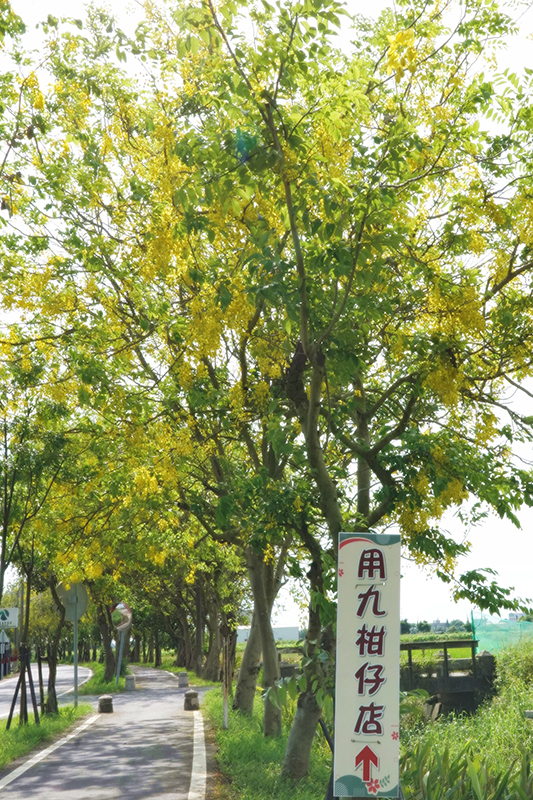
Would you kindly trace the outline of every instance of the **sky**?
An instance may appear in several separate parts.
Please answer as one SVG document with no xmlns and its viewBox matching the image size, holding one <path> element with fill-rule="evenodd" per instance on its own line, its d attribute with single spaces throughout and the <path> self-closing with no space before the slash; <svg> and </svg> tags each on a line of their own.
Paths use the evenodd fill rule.
<svg viewBox="0 0 533 800">
<path fill-rule="evenodd" d="M 509 522 L 492 515 L 478 527 L 468 533 L 468 539 L 471 543 L 471 552 L 459 562 L 459 571 L 487 567 L 498 571 L 498 581 L 502 586 L 514 587 L 514 596 L 533 599 L 533 509 L 524 509 L 518 515 L 522 526 L 520 531 Z M 465 601 L 454 603 L 451 594 L 451 589 L 430 573 L 403 558 L 401 589 L 401 616 L 411 622 L 460 619 L 465 620 L 470 617 L 471 605 Z M 13 10 L 22 17 L 30 29 L 49 14 L 83 19 L 85 3 L 77 0 L 11 0 Z M 533 67 L 533 8 L 528 8 L 520 19 L 520 33 L 498 56 L 499 69 L 507 68 L 519 73 L 526 66 Z M 275 622 L 279 625 L 295 625 L 305 620 L 288 587 L 283 589 L 275 611 Z M 125 28 L 141 17 L 140 4 L 126 0 L 112 0 L 96 4 L 112 9 Z M 347 7 L 351 11 L 369 16 L 376 16 L 388 3 L 383 0 L 348 0 Z M 454 538 L 462 540 L 465 534 L 459 519 L 452 517 L 446 520 L 446 527 Z M 522 12 L 514 10 L 516 18 Z"/>
</svg>

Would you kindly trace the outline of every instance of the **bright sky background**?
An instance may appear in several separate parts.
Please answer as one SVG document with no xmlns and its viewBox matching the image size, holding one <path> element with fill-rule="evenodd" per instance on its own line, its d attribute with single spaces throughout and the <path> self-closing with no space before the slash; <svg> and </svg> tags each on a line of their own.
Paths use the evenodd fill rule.
<svg viewBox="0 0 533 800">
<path fill-rule="evenodd" d="M 514 587 L 516 595 L 525 598 L 533 598 L 533 539 L 531 535 L 533 524 L 533 510 L 525 509 L 519 514 L 523 530 L 518 530 L 510 523 L 493 516 L 468 534 L 472 547 L 471 553 L 460 564 L 461 571 L 488 566 L 498 571 L 500 585 Z M 470 615 L 471 605 L 464 601 L 456 604 L 452 601 L 450 588 L 411 563 L 404 561 L 402 567 L 401 617 L 413 622 L 424 620 L 467 619 Z M 13 9 L 23 18 L 29 29 L 48 15 L 83 18 L 85 3 L 81 0 L 11 0 Z M 498 57 L 499 69 L 509 68 L 520 73 L 524 66 L 533 67 L 533 48 L 531 39 L 533 30 L 533 8 L 529 8 L 520 19 L 520 33 Z M 112 9 L 125 28 L 140 16 L 140 5 L 126 0 L 113 0 L 96 4 Z M 301 614 L 288 591 L 284 589 L 275 618 L 277 625 L 296 625 Z M 347 5 L 350 11 L 374 16 L 388 4 L 382 0 L 348 0 Z M 460 541 L 465 536 L 458 519 L 450 518 L 447 526 L 450 533 Z M 531 454 L 527 452 L 524 457 L 529 458 Z M 530 407 L 526 413 L 532 414 Z"/>
</svg>

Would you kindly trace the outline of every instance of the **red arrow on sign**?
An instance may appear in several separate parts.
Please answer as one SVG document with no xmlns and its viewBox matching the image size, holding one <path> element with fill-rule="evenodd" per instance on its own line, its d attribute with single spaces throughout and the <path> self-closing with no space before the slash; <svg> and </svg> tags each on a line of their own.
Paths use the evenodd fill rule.
<svg viewBox="0 0 533 800">
<path fill-rule="evenodd" d="M 377 769 L 379 762 L 379 758 L 367 744 L 357 755 L 355 761 L 355 768 L 357 769 L 362 762 L 363 766 L 363 782 L 368 783 L 371 779 L 371 767 L 372 763 Z"/>
</svg>

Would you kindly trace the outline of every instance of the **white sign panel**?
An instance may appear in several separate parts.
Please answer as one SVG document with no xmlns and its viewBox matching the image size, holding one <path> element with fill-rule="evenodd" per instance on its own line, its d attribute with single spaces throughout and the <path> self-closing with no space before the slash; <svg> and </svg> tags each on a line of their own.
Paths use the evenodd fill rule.
<svg viewBox="0 0 533 800">
<path fill-rule="evenodd" d="M 399 797 L 399 691 L 400 623 L 399 599 L 400 583 L 400 536 L 369 533 L 340 533 L 338 567 L 338 607 L 337 626 L 334 797 Z"/>
<path fill-rule="evenodd" d="M 18 628 L 18 618 L 19 612 L 18 608 L 0 608 L 0 630 L 3 629 Z"/>
</svg>

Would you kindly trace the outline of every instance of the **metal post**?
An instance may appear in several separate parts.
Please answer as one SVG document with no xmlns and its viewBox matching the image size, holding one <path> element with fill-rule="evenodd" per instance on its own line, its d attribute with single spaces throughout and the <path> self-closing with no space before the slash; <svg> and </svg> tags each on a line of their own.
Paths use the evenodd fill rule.
<svg viewBox="0 0 533 800">
<path fill-rule="evenodd" d="M 223 636 L 223 682 L 224 686 L 223 705 L 223 729 L 227 730 L 229 727 L 229 637 L 226 635 Z"/>
<path fill-rule="evenodd" d="M 125 631 L 121 631 L 121 636 L 120 640 L 119 653 L 117 665 L 116 681 L 116 685 L 118 688 L 119 680 L 121 663 L 123 652 L 124 641 L 125 635 Z"/>
<path fill-rule="evenodd" d="M 77 590 L 77 586 L 74 595 L 74 651 L 73 655 L 74 657 L 74 707 L 78 708 L 78 622 L 77 603 L 78 599 Z"/>
</svg>

